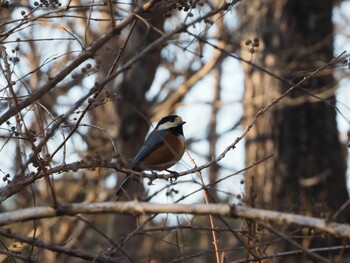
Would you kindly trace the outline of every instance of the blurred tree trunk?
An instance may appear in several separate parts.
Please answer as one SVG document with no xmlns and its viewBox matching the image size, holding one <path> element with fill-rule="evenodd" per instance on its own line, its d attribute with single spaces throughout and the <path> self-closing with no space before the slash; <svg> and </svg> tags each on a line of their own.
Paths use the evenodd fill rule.
<svg viewBox="0 0 350 263">
<path fill-rule="evenodd" d="M 156 72 L 161 60 L 161 46 L 160 48 L 146 55 L 137 63 L 124 73 L 124 75 L 105 89 L 110 95 L 117 94 L 118 98 L 95 109 L 90 115 L 94 122 L 100 127 L 104 127 L 115 140 L 117 151 L 117 162 L 129 169 L 133 158 L 143 143 L 149 129 L 149 120 L 152 105 L 149 104 L 145 95 L 152 85 Z M 100 67 L 99 78 L 104 79 L 112 67 L 119 52 L 123 52 L 117 65 L 122 64 L 129 59 L 131 55 L 137 52 L 160 37 L 160 33 L 155 31 L 154 27 L 163 31 L 164 14 L 152 14 L 152 19 L 144 18 L 144 21 L 137 19 L 134 26 L 129 27 L 119 38 L 115 38 L 108 42 L 96 57 L 100 62 Z M 111 238 L 118 239 L 132 232 L 142 220 L 137 219 L 133 216 L 120 214 L 111 216 L 108 226 L 108 232 Z M 107 136 L 101 136 L 101 131 L 92 129 L 89 133 L 89 144 L 94 153 L 98 149 L 98 154 L 103 158 L 110 159 L 113 154 L 113 150 L 112 145 Z M 147 250 L 147 244 L 142 244 L 144 238 L 142 235 L 135 237 L 122 248 L 129 257 L 136 262 L 140 260 L 136 251 L 143 255 L 145 250 L 135 250 L 135 247 L 142 247 Z M 142 184 L 134 183 L 120 201 L 134 200 L 135 198 L 140 199 L 144 193 L 144 188 Z M 111 25 L 110 21 L 104 23 L 100 23 L 100 30 L 98 34 L 105 32 Z M 117 179 L 118 186 L 124 180 L 125 174 L 118 174 Z M 110 16 L 108 7 L 105 12 L 101 12 L 101 18 L 108 18 Z M 124 50 L 120 50 L 127 38 L 127 34 L 131 34 Z M 114 191 L 111 199 L 115 200 Z M 128 251 L 134 252 L 128 255 Z"/>
<path fill-rule="evenodd" d="M 258 120 L 246 138 L 246 162 L 251 163 L 273 153 L 274 157 L 246 172 L 246 191 L 250 204 L 257 207 L 287 211 L 320 217 L 332 216 L 348 199 L 348 193 L 346 187 L 346 161 L 344 147 L 339 140 L 336 121 L 335 100 L 334 92 L 336 84 L 333 75 L 332 69 L 328 68 L 308 81 L 301 87 L 314 94 L 318 94 L 324 101 L 317 100 L 301 90 L 296 90 L 267 112 Z M 331 0 L 315 1 L 292 0 L 288 1 L 260 1 L 248 0 L 241 3 L 239 11 L 241 16 L 244 33 L 242 52 L 243 57 L 284 78 L 296 82 L 333 58 L 333 36 L 332 13 L 333 4 Z M 245 93 L 244 97 L 245 113 L 245 124 L 249 123 L 257 112 L 287 90 L 290 86 L 252 66 L 243 63 L 245 75 Z M 335 245 L 332 240 L 316 238 L 299 241 L 304 247 L 324 246 Z M 336 221 L 348 222 L 350 218 L 350 210 L 347 208 L 337 216 Z M 280 242 L 280 248 L 286 250 L 291 249 L 290 245 Z M 297 258 L 292 258 L 290 262 L 298 262 Z M 254 42 L 260 46 L 253 46 Z M 251 38 L 251 43 L 246 41 Z"/>
<path fill-rule="evenodd" d="M 151 86 L 161 59 L 161 47 L 155 51 L 148 54 L 143 58 L 129 70 L 125 74 L 122 82 L 118 89 L 121 95 L 121 101 L 115 105 L 118 115 L 120 129 L 117 144 L 119 151 L 124 157 L 129 165 L 144 141 L 144 139 L 150 127 L 148 121 L 151 108 L 145 96 Z M 153 30 L 149 30 L 143 22 L 138 21 L 130 40 L 131 47 L 129 47 L 130 51 L 134 52 L 151 43 L 161 36 Z M 119 233 L 119 235 L 125 235 L 132 232 L 135 228 L 145 220 L 145 217 L 136 218 L 129 215 L 116 215 L 114 226 L 114 233 Z M 134 252 L 128 255 L 136 262 L 140 261 L 136 252 L 144 256 L 144 251 L 148 251 L 150 243 L 145 240 L 142 236 L 133 237 L 133 242 L 128 242 L 124 250 Z M 130 200 L 143 198 L 144 188 L 141 180 L 141 184 L 135 182 L 124 195 L 121 200 Z M 162 29 L 164 21 L 163 15 L 149 21 L 152 26 Z M 119 175 L 118 180 L 118 186 L 124 179 L 124 175 Z M 146 250 L 134 250 L 137 246 L 141 247 Z M 142 245 L 140 243 L 144 241 Z"/>
<path fill-rule="evenodd" d="M 161 60 L 161 47 L 157 50 L 146 55 L 125 74 L 122 82 L 118 89 L 121 95 L 121 99 L 116 105 L 116 111 L 118 115 L 119 127 L 119 133 L 117 142 L 118 152 L 124 157 L 130 168 L 131 161 L 143 143 L 148 131 L 150 127 L 148 121 L 150 116 L 151 107 L 146 98 L 146 92 L 150 89 Z M 143 22 L 138 21 L 130 40 L 132 51 L 134 52 L 151 43 L 160 37 L 159 33 L 149 29 Z M 116 215 L 113 234 L 118 233 L 119 236 L 130 233 L 146 220 L 144 216 L 137 218 L 130 215 Z M 148 251 L 152 244 L 145 239 L 144 236 L 137 236 L 124 247 L 124 251 L 134 251 L 128 255 L 136 262 L 139 262 L 144 255 L 144 251 Z M 130 200 L 143 198 L 144 188 L 141 179 L 141 184 L 135 183 L 129 188 L 127 194 L 124 194 L 121 200 Z M 151 21 L 147 21 L 156 28 L 163 29 L 164 17 L 161 15 Z M 118 186 L 124 179 L 124 175 L 118 175 Z M 144 248 L 140 250 L 134 250 L 138 246 Z"/>
</svg>

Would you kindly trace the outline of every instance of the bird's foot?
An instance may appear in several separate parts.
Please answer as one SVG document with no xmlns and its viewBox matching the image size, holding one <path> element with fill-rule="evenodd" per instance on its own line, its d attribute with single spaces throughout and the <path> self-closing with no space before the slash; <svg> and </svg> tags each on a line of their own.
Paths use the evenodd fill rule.
<svg viewBox="0 0 350 263">
<path fill-rule="evenodd" d="M 147 184 L 149 185 L 153 185 L 153 181 L 158 178 L 158 174 L 155 172 L 151 170 L 151 171 L 153 178 L 149 180 L 151 181 Z"/>
<path fill-rule="evenodd" d="M 166 171 L 168 172 L 173 175 L 170 177 L 170 181 L 171 183 L 175 182 L 178 178 L 179 177 L 179 173 L 175 171 L 167 170 Z"/>
</svg>

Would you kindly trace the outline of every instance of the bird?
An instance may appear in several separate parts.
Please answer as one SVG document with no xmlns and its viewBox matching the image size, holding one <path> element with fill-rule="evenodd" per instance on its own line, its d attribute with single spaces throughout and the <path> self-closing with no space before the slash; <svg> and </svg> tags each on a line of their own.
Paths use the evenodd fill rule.
<svg viewBox="0 0 350 263">
<path fill-rule="evenodd" d="M 183 156 L 185 149 L 185 138 L 183 132 L 183 126 L 186 122 L 178 115 L 169 115 L 162 118 L 158 123 L 153 131 L 149 135 L 140 149 L 134 158 L 131 165 L 132 170 L 140 172 L 145 170 L 158 171 L 166 170 L 176 164 Z M 117 190 L 115 194 L 119 200 L 127 189 L 128 189 L 135 180 L 132 176 L 128 175 L 127 176 Z"/>
</svg>

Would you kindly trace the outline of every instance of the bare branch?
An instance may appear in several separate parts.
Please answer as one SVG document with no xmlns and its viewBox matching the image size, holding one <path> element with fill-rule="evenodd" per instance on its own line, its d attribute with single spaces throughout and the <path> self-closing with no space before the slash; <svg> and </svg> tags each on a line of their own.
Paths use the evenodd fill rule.
<svg viewBox="0 0 350 263">
<path fill-rule="evenodd" d="M 133 201 L 131 202 L 107 202 L 87 204 L 61 204 L 57 210 L 51 207 L 39 207 L 23 209 L 18 211 L 8 212 L 2 213 L 0 219 L 0 225 L 5 225 L 34 219 L 45 218 L 49 218 L 66 215 L 89 214 L 112 213 L 118 213 L 134 215 L 154 214 L 165 213 L 181 214 L 204 215 L 210 214 L 215 215 L 231 217 L 240 217 L 248 219 L 265 221 L 266 222 L 272 222 L 283 225 L 290 224 L 313 228 L 322 231 L 326 232 L 337 237 L 350 237 L 350 226 L 343 224 L 339 224 L 335 222 L 330 222 L 324 219 L 267 210 L 224 204 L 162 204 Z"/>
</svg>

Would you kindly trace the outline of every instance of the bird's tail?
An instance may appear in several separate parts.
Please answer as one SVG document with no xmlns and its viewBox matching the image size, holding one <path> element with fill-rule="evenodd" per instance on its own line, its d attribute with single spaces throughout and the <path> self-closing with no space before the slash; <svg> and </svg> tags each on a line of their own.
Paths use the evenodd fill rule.
<svg viewBox="0 0 350 263">
<path fill-rule="evenodd" d="M 132 178 L 128 175 L 122 183 L 117 190 L 115 194 L 117 198 L 117 201 L 122 197 L 124 193 L 131 185 L 134 181 L 135 179 Z"/>
</svg>

